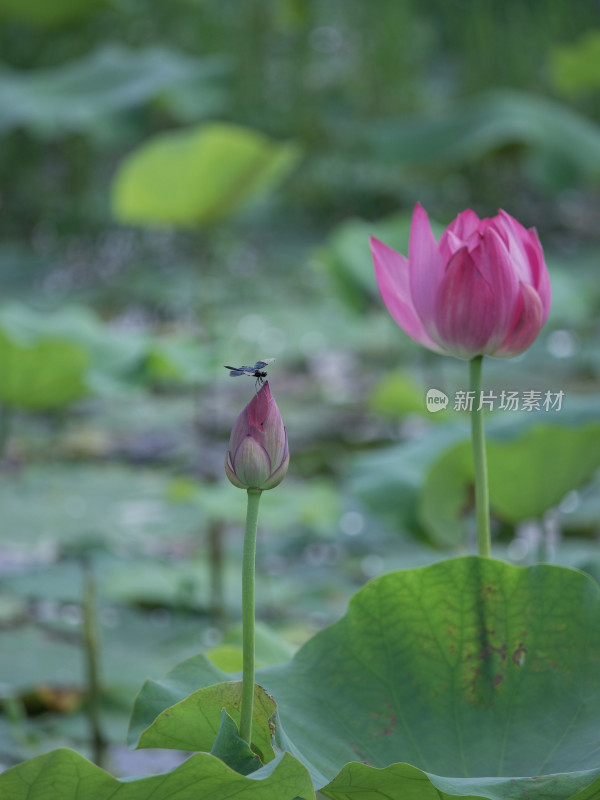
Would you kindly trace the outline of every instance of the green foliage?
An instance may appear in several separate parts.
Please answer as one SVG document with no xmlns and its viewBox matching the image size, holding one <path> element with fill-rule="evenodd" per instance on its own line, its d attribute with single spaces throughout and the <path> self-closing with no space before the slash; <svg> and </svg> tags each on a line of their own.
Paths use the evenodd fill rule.
<svg viewBox="0 0 600 800">
<path fill-rule="evenodd" d="M 226 708 L 229 716 L 239 725 L 242 690 L 242 682 L 225 682 L 212 685 L 197 691 L 183 701 L 158 714 L 150 726 L 143 731 L 137 742 L 137 748 L 167 748 L 194 751 L 210 751 L 222 724 L 221 709 Z M 270 721 L 277 708 L 274 700 L 260 686 L 256 685 L 254 698 L 255 702 L 251 747 L 265 765 L 275 757 L 271 744 L 272 732 L 270 726 Z M 135 741 L 133 733 L 135 729 L 134 713 L 130 738 L 131 743 Z"/>
<path fill-rule="evenodd" d="M 260 759 L 252 751 L 246 742 L 240 737 L 237 725 L 225 709 L 222 709 L 221 724 L 213 745 L 211 752 L 235 771 L 243 775 L 248 775 L 260 768 Z"/>
<path fill-rule="evenodd" d="M 567 96 L 575 96 L 583 92 L 600 89 L 600 30 L 590 30 L 576 42 L 556 48 L 552 54 L 550 62 L 553 82 L 558 91 Z"/>
<path fill-rule="evenodd" d="M 427 413 L 425 403 L 425 389 L 420 385 L 408 374 L 401 372 L 390 372 L 379 381 L 373 389 L 369 403 L 370 409 L 381 416 L 394 419 L 411 414 L 423 415 Z"/>
<path fill-rule="evenodd" d="M 44 0 L 0 0 L 0 17 L 13 18 L 37 25 L 50 27 L 57 26 L 89 13 L 104 4 L 107 0 L 53 0 L 49 3 Z"/>
<path fill-rule="evenodd" d="M 530 796 L 566 800 L 600 777 L 600 762 L 591 737 L 600 709 L 600 592 L 595 582 L 577 571 L 543 565 L 525 569 L 490 560 L 471 557 L 441 562 L 430 567 L 387 574 L 372 581 L 355 595 L 344 618 L 306 643 L 288 664 L 258 670 L 257 679 L 277 700 L 279 723 L 276 739 L 306 764 L 323 794 L 336 800 L 346 800 L 354 780 L 368 798 L 430 798 L 433 786 L 451 797 L 475 796 L 503 800 L 516 797 L 516 791 Z M 185 699 L 199 684 L 227 678 L 201 656 L 184 662 L 160 682 L 148 681 L 137 699 L 132 719 L 132 736 L 149 724 L 154 732 L 154 716 L 177 713 L 180 727 L 198 719 L 197 691 Z M 218 720 L 219 701 L 202 709 Z M 161 736 L 152 734 L 152 746 L 160 746 Z M 169 746 L 169 736 L 162 738 L 162 746 Z"/>
<path fill-rule="evenodd" d="M 306 769 L 288 753 L 284 753 L 269 765 L 253 773 L 251 778 L 240 775 L 215 756 L 205 753 L 195 754 L 175 770 L 151 777 L 119 781 L 71 750 L 57 750 L 12 768 L 0 775 L 0 790 L 12 800 L 46 800 L 60 796 L 62 800 L 110 800 L 117 795 L 124 800 L 149 800 L 162 797 L 171 797 L 180 800 L 197 800 L 200 785 L 204 800 L 296 800 L 300 792 L 306 800 L 315 800 L 314 791 Z"/>
<path fill-rule="evenodd" d="M 433 427 L 416 439 L 356 458 L 349 488 L 368 508 L 393 529 L 408 530 L 417 535 L 424 535 L 438 547 L 455 547 L 465 542 L 464 516 L 472 507 L 473 466 L 468 426 L 461 426 L 454 414 L 451 422 Z M 494 513 L 501 521 L 510 525 L 541 516 L 559 503 L 567 493 L 586 484 L 600 466 L 600 428 L 595 420 L 595 404 L 593 400 L 589 405 L 564 409 L 554 418 L 549 417 L 550 412 L 506 412 L 509 418 L 501 419 L 498 413 L 488 420 L 487 448 L 491 506 Z"/>
<path fill-rule="evenodd" d="M 17 380 L 28 403 L 22 407 L 44 408 L 51 382 L 55 393 L 72 393 L 75 398 L 88 391 L 104 395 L 120 390 L 147 385 L 196 383 L 202 379 L 206 365 L 206 355 L 194 340 L 179 336 L 155 336 L 151 334 L 131 332 L 126 336 L 120 331 L 104 324 L 90 309 L 82 306 L 65 306 L 54 312 L 39 313 L 17 302 L 4 305 L 0 311 L 0 329 L 9 338 L 4 347 L 8 378 L 5 391 Z M 75 379 L 78 374 L 80 383 L 85 383 L 85 392 L 80 389 Z"/>
<path fill-rule="evenodd" d="M 81 131 L 93 137 L 111 136 L 110 128 L 115 124 L 114 115 L 138 107 L 163 94 L 189 86 L 196 90 L 196 118 L 217 111 L 222 101 L 214 81 L 224 71 L 221 59 L 198 59 L 158 46 L 135 50 L 119 44 L 104 44 L 81 58 L 61 66 L 30 71 L 20 71 L 4 67 L 0 73 L 0 133 L 6 133 L 16 127 L 25 127 L 39 136 L 48 138 L 74 131 Z"/>
<path fill-rule="evenodd" d="M 295 650 L 280 637 L 270 628 L 259 622 L 255 624 L 255 650 L 257 666 L 279 664 L 284 663 L 290 659 Z M 217 667 L 225 672 L 233 673 L 242 671 L 243 662 L 242 635 L 242 626 L 240 624 L 231 628 L 225 633 L 221 644 L 205 653 Z"/>
<path fill-rule="evenodd" d="M 493 509 L 503 519 L 514 522 L 541 516 L 544 512 L 557 505 L 567 493 L 584 485 L 600 467 L 600 424 L 592 423 L 573 428 L 556 425 L 538 425 L 518 439 L 500 442 L 489 441 L 489 452 L 490 489 Z"/>
<path fill-rule="evenodd" d="M 544 513 L 558 504 L 567 493 L 584 485 L 600 466 L 600 425 L 592 423 L 575 428 L 538 424 L 516 438 L 500 441 L 488 440 L 487 447 L 491 511 L 501 520 L 510 524 L 541 517 Z M 419 517 L 435 544 L 442 546 L 453 546 L 465 540 L 463 514 L 470 504 L 470 494 L 473 481 L 473 470 L 470 441 L 465 441 L 446 451 L 428 470 L 419 500 Z"/>
<path fill-rule="evenodd" d="M 349 481 L 349 490 L 370 512 L 374 514 L 393 530 L 409 530 L 416 532 L 421 529 L 417 513 L 418 501 L 427 472 L 445 450 L 465 438 L 466 434 L 464 427 L 455 425 L 443 425 L 425 433 L 418 438 L 399 445 L 383 448 L 370 453 L 362 454 L 355 459 Z"/>
<path fill-rule="evenodd" d="M 48 410 L 60 408 L 86 395 L 89 390 L 86 378 L 88 366 L 88 353 L 76 343 L 50 333 L 44 334 L 41 330 L 13 324 L 4 314 L 0 320 L 0 373 L 2 377 L 0 384 L 0 402 L 9 408 L 31 410 Z"/>
<path fill-rule="evenodd" d="M 230 216 L 259 196 L 272 189 L 284 178 L 296 162 L 299 154 L 297 147 L 291 143 L 277 143 L 258 133 L 240 126 L 221 123 L 212 123 L 193 128 L 159 135 L 129 156 L 121 166 L 113 184 L 113 210 L 119 222 L 145 224 L 170 224 L 183 227 L 198 224 L 210 224 Z"/>
<path fill-rule="evenodd" d="M 525 146 L 568 165 L 580 180 L 597 181 L 600 175 L 600 128 L 565 105 L 533 94 L 494 90 L 485 93 L 438 117 L 378 123 L 370 128 L 365 143 L 385 161 L 396 166 L 435 166 L 447 170 L 455 165 L 474 163 L 507 146 Z"/>
</svg>

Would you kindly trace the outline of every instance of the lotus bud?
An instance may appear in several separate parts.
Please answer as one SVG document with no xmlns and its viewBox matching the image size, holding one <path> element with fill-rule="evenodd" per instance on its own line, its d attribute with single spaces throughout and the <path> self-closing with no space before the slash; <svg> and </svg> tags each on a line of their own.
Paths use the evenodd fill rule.
<svg viewBox="0 0 600 800">
<path fill-rule="evenodd" d="M 289 461 L 288 439 L 278 407 L 271 394 L 269 384 L 267 380 L 237 418 L 232 431 L 225 463 L 226 475 L 237 488 L 265 490 L 273 488 L 281 482 L 287 473 Z"/>
</svg>

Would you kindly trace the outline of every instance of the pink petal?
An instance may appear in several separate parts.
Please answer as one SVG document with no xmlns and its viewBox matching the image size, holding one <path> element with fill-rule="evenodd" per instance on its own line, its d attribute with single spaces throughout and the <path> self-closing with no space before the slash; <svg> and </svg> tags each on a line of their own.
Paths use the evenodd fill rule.
<svg viewBox="0 0 600 800">
<path fill-rule="evenodd" d="M 482 275 L 465 246 L 454 255 L 447 267 L 444 279 L 438 290 L 436 301 L 436 317 L 439 340 L 444 349 L 460 358 L 471 358 L 485 352 L 490 336 L 494 329 L 496 320 L 496 302 L 493 291 Z"/>
<path fill-rule="evenodd" d="M 494 322 L 485 351 L 489 355 L 503 342 L 514 323 L 516 309 L 520 301 L 519 284 L 514 265 L 506 246 L 504 242 L 494 228 L 488 227 L 483 234 L 479 248 L 471 254 L 481 274 L 491 289 L 494 297 Z"/>
<path fill-rule="evenodd" d="M 435 317 L 436 305 L 435 299 L 438 287 L 443 279 L 445 265 L 433 235 L 427 213 L 418 202 L 415 207 L 412 219 L 409 244 L 409 277 L 410 295 L 413 307 L 429 337 L 435 339 L 436 321 Z"/>
<path fill-rule="evenodd" d="M 471 236 L 473 232 L 477 231 L 481 221 L 476 212 L 470 209 L 466 209 L 466 210 L 458 214 L 454 221 L 448 226 L 447 230 L 452 232 L 460 239 L 465 241 Z"/>
<path fill-rule="evenodd" d="M 549 313 L 551 302 L 551 287 L 549 275 L 545 262 L 542 247 L 538 237 L 536 229 L 532 228 L 527 231 L 529 238 L 524 241 L 525 250 L 531 266 L 532 278 L 532 284 L 539 296 L 543 307 L 543 322 L 545 322 Z"/>
<path fill-rule="evenodd" d="M 505 211 L 499 209 L 498 222 L 503 225 L 509 233 L 509 252 L 515 257 L 519 270 L 519 278 L 532 286 L 537 292 L 542 303 L 543 311 L 543 321 L 547 318 L 551 304 L 551 289 L 549 276 L 545 261 L 542 247 L 535 228 L 526 229 L 515 219 Z"/>
<path fill-rule="evenodd" d="M 225 470 L 228 478 L 232 484 L 238 488 L 245 489 L 249 487 L 240 481 L 234 471 L 231 462 L 231 456 L 228 451 L 225 462 Z"/>
<path fill-rule="evenodd" d="M 271 473 L 271 463 L 268 455 L 266 451 L 261 445 L 256 442 L 252 436 L 248 435 L 243 440 L 233 455 L 232 464 L 236 475 L 240 482 L 247 487 L 254 488 L 261 488 L 264 483 L 269 477 Z"/>
<path fill-rule="evenodd" d="M 370 243 L 376 278 L 380 294 L 390 313 L 399 326 L 412 338 L 422 345 L 437 352 L 441 352 L 439 347 L 428 335 L 413 306 L 410 293 L 408 260 L 402 255 L 375 238 L 371 236 Z"/>
<path fill-rule="evenodd" d="M 513 261 L 518 275 L 518 279 L 526 282 L 535 286 L 532 271 L 532 266 L 525 246 L 530 243 L 530 233 L 519 222 L 506 212 L 500 209 L 498 214 L 493 221 L 493 227 L 495 227 L 507 244 L 508 250 Z"/>
<path fill-rule="evenodd" d="M 535 289 L 527 283 L 521 282 L 520 286 L 521 298 L 516 311 L 514 324 L 509 334 L 493 355 L 497 357 L 509 357 L 519 354 L 531 346 L 537 337 L 544 323 L 544 311 L 541 299 Z"/>
<path fill-rule="evenodd" d="M 287 473 L 289 462 L 289 452 L 286 456 L 277 469 L 275 470 L 262 487 L 265 490 L 275 488 L 283 479 Z"/>
<path fill-rule="evenodd" d="M 464 246 L 466 243 L 448 228 L 441 237 L 438 247 L 442 256 L 444 263 L 448 263 L 452 256 L 456 252 Z"/>
<path fill-rule="evenodd" d="M 258 392 L 254 396 L 247 407 L 248 411 L 248 421 L 250 426 L 263 430 L 264 422 L 267 416 L 272 398 L 268 381 L 263 384 Z"/>
<path fill-rule="evenodd" d="M 459 214 L 450 224 L 443 233 L 439 243 L 438 248 L 442 256 L 444 263 L 448 263 L 452 255 L 463 245 L 464 245 L 471 235 L 478 230 L 480 222 L 478 215 L 469 208 Z"/>
<path fill-rule="evenodd" d="M 272 400 L 264 427 L 264 446 L 271 459 L 272 469 L 276 469 L 286 455 L 288 444 L 287 436 L 279 410 L 274 400 Z"/>
<path fill-rule="evenodd" d="M 237 417 L 231 432 L 229 444 L 229 451 L 234 454 L 240 443 L 248 433 L 249 428 L 248 409 L 247 405 Z"/>
</svg>

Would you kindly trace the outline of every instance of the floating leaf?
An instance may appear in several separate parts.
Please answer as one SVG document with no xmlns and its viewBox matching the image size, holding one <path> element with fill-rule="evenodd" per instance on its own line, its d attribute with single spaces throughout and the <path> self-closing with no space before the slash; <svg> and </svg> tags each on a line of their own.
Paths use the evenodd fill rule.
<svg viewBox="0 0 600 800">
<path fill-rule="evenodd" d="M 238 774 L 217 757 L 207 753 L 195 754 L 173 771 L 138 779 L 118 780 L 73 751 L 62 749 L 32 759 L 9 769 L 0 775 L 0 796 L 16 800 L 112 800 L 118 795 L 119 800 L 155 800 L 168 797 L 179 800 L 246 800 L 315 800 L 314 790 L 306 768 L 288 753 L 283 753 L 266 766 L 252 773 L 251 778 Z"/>
<path fill-rule="evenodd" d="M 4 132 L 19 126 L 27 127 L 42 136 L 53 136 L 69 131 L 84 131 L 94 135 L 110 116 L 136 107 L 172 88 L 179 89 L 191 81 L 196 85 L 198 114 L 215 111 L 214 80 L 223 72 L 223 62 L 215 59 L 199 60 L 164 48 L 156 47 L 134 50 L 115 44 L 107 44 L 78 60 L 56 67 L 31 71 L 21 71 L 3 66 L 0 72 L 0 131 Z M 200 80 L 206 83 L 210 107 L 203 108 L 203 92 Z M 53 8 L 55 4 L 42 1 L 44 7 Z"/>
<path fill-rule="evenodd" d="M 136 746 L 142 748 L 151 748 L 155 747 L 196 751 L 210 751 L 221 726 L 221 712 L 224 707 L 235 723 L 239 725 L 241 710 L 242 684 L 238 681 L 229 681 L 216 684 L 200 689 L 179 703 L 160 713 L 148 728 L 143 731 Z M 263 763 L 268 763 L 275 755 L 271 746 L 271 731 L 269 722 L 276 709 L 275 701 L 259 686 L 255 685 L 252 737 L 252 748 L 260 757 Z"/>
<path fill-rule="evenodd" d="M 567 493 L 584 485 L 600 466 L 600 425 L 592 423 L 575 427 L 538 424 L 516 438 L 496 441 L 490 436 L 487 443 L 490 501 L 493 513 L 503 521 L 510 524 L 541 517 L 548 510 L 558 505 Z M 470 494 L 474 479 L 470 441 L 464 441 L 442 454 L 429 468 L 419 500 L 419 518 L 435 543 L 441 546 L 452 546 L 464 540 L 463 512 L 472 504 Z M 557 469 L 548 469 L 553 463 Z"/>
<path fill-rule="evenodd" d="M 192 128 L 158 135 L 135 151 L 122 163 L 113 185 L 113 211 L 120 222 L 138 224 L 167 224 L 183 226 L 211 223 L 230 216 L 255 198 L 276 186 L 296 162 L 299 150 L 291 143 L 278 143 L 259 133 L 236 125 L 212 123 Z"/>
<path fill-rule="evenodd" d="M 426 568 L 391 573 L 371 581 L 353 597 L 346 616 L 305 644 L 287 665 L 259 669 L 256 679 L 277 699 L 281 740 L 307 765 L 323 794 L 336 800 L 359 797 L 380 800 L 427 800 L 439 797 L 476 797 L 506 800 L 522 797 L 567 800 L 591 785 L 600 788 L 600 754 L 596 726 L 600 711 L 600 590 L 593 580 L 578 571 L 545 565 L 521 569 L 495 560 L 470 557 L 440 562 Z M 168 708 L 178 698 L 180 714 L 185 709 L 185 694 L 203 683 L 227 677 L 201 656 L 180 664 L 164 681 L 147 683 L 135 703 L 136 724 L 151 723 L 158 707 Z M 198 717 L 197 708 L 189 705 L 190 718 Z M 580 797 L 596 797 L 591 790 Z"/>
<path fill-rule="evenodd" d="M 89 391 L 86 381 L 88 358 L 86 352 L 82 348 L 71 342 L 50 338 L 28 343 L 21 343 L 13 339 L 0 328 L 0 402 L 10 408 L 30 410 L 47 410 L 60 408 L 86 395 Z"/>
<path fill-rule="evenodd" d="M 442 166 L 446 169 L 452 165 L 472 163 L 501 148 L 511 145 L 523 145 L 553 153 L 573 166 L 585 180 L 600 176 L 600 130 L 597 125 L 558 102 L 529 93 L 505 90 L 494 90 L 485 93 L 439 117 L 385 122 L 371 127 L 365 137 L 379 157 L 400 165 L 415 165 Z"/>
</svg>

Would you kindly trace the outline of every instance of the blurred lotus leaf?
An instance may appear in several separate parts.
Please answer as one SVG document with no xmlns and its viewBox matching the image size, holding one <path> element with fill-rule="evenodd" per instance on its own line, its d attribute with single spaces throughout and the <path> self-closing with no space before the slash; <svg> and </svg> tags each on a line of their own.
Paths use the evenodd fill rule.
<svg viewBox="0 0 600 800">
<path fill-rule="evenodd" d="M 591 30 L 576 42 L 558 47 L 552 52 L 550 61 L 552 79 L 557 90 L 567 96 L 574 96 L 586 91 L 600 89 L 600 30 Z"/>
<path fill-rule="evenodd" d="M 571 177 L 587 181 L 596 181 L 600 175 L 600 129 L 596 124 L 562 104 L 531 93 L 503 90 L 489 90 L 444 114 L 431 118 L 393 119 L 375 124 L 365 130 L 364 145 L 381 161 L 387 163 L 392 170 L 414 167 L 441 168 L 444 172 L 462 165 L 471 164 L 503 148 L 516 145 L 529 148 L 536 167 L 540 155 L 545 155 L 560 163 Z M 548 157 L 544 163 L 548 166 Z"/>
<path fill-rule="evenodd" d="M 530 519 L 541 518 L 545 512 L 558 505 L 567 493 L 584 485 L 600 466 L 600 424 L 589 423 L 576 427 L 539 424 L 512 440 L 495 441 L 491 437 L 487 444 L 491 507 L 494 514 L 505 523 L 514 524 Z M 434 542 L 441 546 L 453 545 L 464 541 L 465 533 L 463 515 L 471 503 L 473 468 L 470 442 L 465 441 L 446 451 L 428 470 L 419 500 L 419 518 Z"/>
<path fill-rule="evenodd" d="M 425 401 L 426 389 L 407 372 L 397 371 L 392 371 L 383 376 L 374 386 L 369 401 L 369 408 L 376 414 L 389 419 L 398 419 L 410 414 L 424 416 L 428 414 Z M 429 417 L 435 421 L 437 417 Z"/>
<path fill-rule="evenodd" d="M 53 136 L 72 131 L 82 131 L 95 136 L 109 135 L 114 115 L 139 106 L 156 97 L 173 92 L 177 95 L 190 84 L 195 90 L 197 117 L 218 111 L 221 102 L 215 83 L 216 78 L 223 73 L 223 60 L 219 58 L 196 59 L 159 46 L 135 50 L 115 44 L 105 44 L 80 59 L 52 68 L 22 71 L 3 66 L 0 72 L 0 133 L 19 127 L 25 127 L 42 136 Z"/>
<path fill-rule="evenodd" d="M 464 514 L 472 505 L 473 466 L 468 430 L 456 414 L 448 424 L 434 426 L 415 439 L 360 455 L 355 460 L 350 478 L 349 491 L 390 528 L 425 537 L 437 546 L 446 547 L 463 543 L 465 534 Z M 511 412 L 507 418 L 495 417 L 489 420 L 487 445 L 491 508 L 497 518 L 510 525 L 538 517 L 559 504 L 567 493 L 585 485 L 600 466 L 600 427 L 597 422 L 597 398 L 592 397 L 589 402 L 577 404 L 573 401 L 553 418 L 550 412 Z"/>
<path fill-rule="evenodd" d="M 162 224 L 186 227 L 198 224 L 209 224 L 231 216 L 254 199 L 272 189 L 287 175 L 299 157 L 298 149 L 294 143 L 279 143 L 253 130 L 230 124 L 211 123 L 191 128 L 158 135 L 129 155 L 121 165 L 113 184 L 113 212 L 120 222 L 132 224 Z"/>
<path fill-rule="evenodd" d="M 124 335 L 123 330 L 106 324 L 90 310 L 82 306 L 65 306 L 56 311 L 40 313 L 18 303 L 8 303 L 0 309 L 0 331 L 20 349 L 13 352 L 13 361 L 9 362 L 11 352 L 5 344 L 2 359 L 11 366 L 12 384 L 4 380 L 5 394 L 13 385 L 19 370 L 38 370 L 37 363 L 32 362 L 34 356 L 29 353 L 33 343 L 40 349 L 39 359 L 45 361 L 37 381 L 49 384 L 51 371 L 56 373 L 51 382 L 58 397 L 63 393 L 68 397 L 75 384 L 68 377 L 67 369 L 77 370 L 85 375 L 85 391 L 76 391 L 72 400 L 90 391 L 99 394 L 110 394 L 116 390 L 162 383 L 190 383 L 200 381 L 206 369 L 206 361 L 202 351 L 196 342 L 183 336 L 162 337 L 131 330 Z M 28 402 L 35 404 L 22 407 L 41 408 L 33 396 L 33 377 L 27 374 Z M 60 358 L 56 349 L 57 343 L 61 345 Z M 73 352 L 78 354 L 77 367 L 75 363 Z"/>
<path fill-rule="evenodd" d="M 0 16 L 12 19 L 12 18 L 41 26 L 56 26 L 86 14 L 105 3 L 105 0 L 53 0 L 49 2 L 45 0 L 0 0 Z"/>
<path fill-rule="evenodd" d="M 12 327 L 5 319 L 0 319 L 0 402 L 7 407 L 31 410 L 46 410 L 60 408 L 86 395 L 88 388 L 85 378 L 88 365 L 88 353 L 76 343 L 57 336 L 45 336 L 31 329 Z"/>
</svg>

